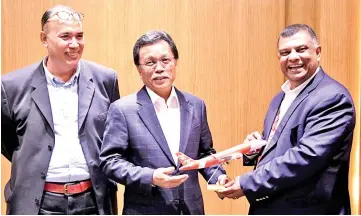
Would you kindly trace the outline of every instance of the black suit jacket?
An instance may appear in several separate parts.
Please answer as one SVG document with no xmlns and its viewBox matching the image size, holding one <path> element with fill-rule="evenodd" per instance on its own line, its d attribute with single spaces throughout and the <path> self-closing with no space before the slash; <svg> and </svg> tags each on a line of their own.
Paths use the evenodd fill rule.
<svg viewBox="0 0 361 216">
<path fill-rule="evenodd" d="M 11 177 L 5 187 L 5 198 L 7 205 L 7 214 L 38 214 L 46 176 L 55 141 L 54 128 L 52 115 L 45 73 L 41 62 L 5 75 L 1 79 L 2 83 L 1 88 L 1 113 L 2 117 L 1 126 L 2 137 L 1 144 L 1 152 L 11 163 Z M 102 141 L 107 113 L 110 103 L 119 98 L 117 75 L 115 71 L 87 61 L 81 60 L 81 69 L 78 81 L 79 110 L 78 115 L 78 131 L 81 144 L 89 170 L 100 214 L 112 214 L 112 200 L 116 195 L 116 184 L 107 179 L 99 168 L 99 153 Z"/>
<path fill-rule="evenodd" d="M 279 123 L 274 135 L 265 149 L 261 152 L 262 156 L 253 172 L 241 175 L 240 184 L 250 204 L 250 214 L 313 214 L 351 214 L 348 186 L 348 175 L 350 155 L 353 133 L 355 125 L 355 110 L 351 96 L 346 88 L 330 77 L 321 68 L 315 76 L 294 100 Z M 272 125 L 284 96 L 283 91 L 274 97 L 270 105 L 264 121 L 264 139 L 268 139 Z"/>
<path fill-rule="evenodd" d="M 156 114 L 154 106 L 144 86 L 140 91 L 135 94 L 123 97 L 115 102 L 110 106 L 101 154 L 101 166 L 108 177 L 125 186 L 123 214 L 152 214 L 156 215 L 169 214 L 204 214 L 203 198 L 198 178 L 198 172 L 212 184 L 216 183 L 219 176 L 226 173 L 222 167 L 217 170 L 215 166 L 199 170 L 179 171 L 180 164 L 174 161 Z M 206 107 L 203 101 L 193 95 L 176 90 L 180 107 L 180 143 L 179 150 L 194 159 L 202 158 L 215 152 L 211 135 L 207 120 Z M 186 173 L 190 176 L 185 182 L 177 187 L 168 189 L 157 187 L 152 187 L 152 178 L 154 170 L 161 167 L 171 167 L 176 167 L 174 175 Z"/>
</svg>

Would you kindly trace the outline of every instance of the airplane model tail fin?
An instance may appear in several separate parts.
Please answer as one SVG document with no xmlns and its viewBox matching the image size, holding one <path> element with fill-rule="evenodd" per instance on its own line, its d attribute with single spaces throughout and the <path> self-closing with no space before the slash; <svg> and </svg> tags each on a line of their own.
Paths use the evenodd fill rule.
<svg viewBox="0 0 361 216">
<path fill-rule="evenodd" d="M 175 153 L 178 158 L 180 162 L 183 166 L 189 164 L 194 161 L 194 160 L 189 157 L 183 153 L 181 152 L 177 152 Z"/>
</svg>

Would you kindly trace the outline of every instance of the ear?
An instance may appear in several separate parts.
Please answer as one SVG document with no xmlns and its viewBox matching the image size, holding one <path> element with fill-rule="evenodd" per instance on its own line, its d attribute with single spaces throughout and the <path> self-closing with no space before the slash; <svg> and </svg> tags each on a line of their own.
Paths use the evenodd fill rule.
<svg viewBox="0 0 361 216">
<path fill-rule="evenodd" d="M 280 53 L 281 52 L 277 51 L 277 56 L 279 60 L 281 57 Z"/>
<path fill-rule="evenodd" d="M 321 46 L 318 46 L 316 49 L 317 61 L 320 61 L 321 57 Z"/>
<path fill-rule="evenodd" d="M 136 67 L 139 75 L 141 80 L 142 78 L 141 73 L 142 75 L 142 68 L 141 70 L 140 65 L 137 65 Z"/>
<path fill-rule="evenodd" d="M 47 48 L 48 47 L 47 36 L 45 32 L 43 31 L 41 31 L 40 34 L 40 39 L 45 48 Z"/>
</svg>

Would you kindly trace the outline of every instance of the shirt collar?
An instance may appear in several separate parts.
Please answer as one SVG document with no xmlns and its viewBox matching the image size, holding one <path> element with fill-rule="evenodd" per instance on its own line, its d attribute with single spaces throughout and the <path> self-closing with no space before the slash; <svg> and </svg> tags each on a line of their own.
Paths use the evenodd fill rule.
<svg viewBox="0 0 361 216">
<path fill-rule="evenodd" d="M 48 57 L 47 55 L 43 60 L 42 63 L 45 72 L 47 83 L 55 87 L 64 87 L 71 86 L 75 85 L 79 76 L 80 72 L 80 69 L 81 65 L 79 60 L 79 62 L 76 71 L 72 76 L 67 82 L 64 82 L 56 77 L 52 74 L 51 74 L 49 70 L 47 69 L 46 64 Z"/>
<path fill-rule="evenodd" d="M 178 99 L 174 86 L 172 86 L 171 94 L 170 95 L 166 103 L 162 97 L 161 97 L 158 95 L 156 93 L 146 86 L 146 89 L 148 93 L 153 104 L 154 105 L 158 105 L 156 104 L 162 103 L 167 105 L 167 107 L 176 108 L 180 107 L 177 105 L 179 104 Z"/>
<path fill-rule="evenodd" d="M 286 81 L 281 87 L 281 88 L 285 93 L 286 94 L 296 94 L 298 95 L 305 87 L 316 75 L 320 69 L 320 67 L 319 66 L 316 70 L 316 72 L 309 78 L 304 82 L 295 88 L 291 90 L 290 88 L 290 84 L 289 80 Z"/>
</svg>

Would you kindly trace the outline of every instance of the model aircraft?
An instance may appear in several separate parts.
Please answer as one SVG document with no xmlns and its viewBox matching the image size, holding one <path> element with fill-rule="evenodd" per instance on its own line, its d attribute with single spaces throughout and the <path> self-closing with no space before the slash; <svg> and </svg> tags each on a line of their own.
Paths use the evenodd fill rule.
<svg viewBox="0 0 361 216">
<path fill-rule="evenodd" d="M 267 141 L 263 140 L 255 140 L 250 141 L 246 144 L 239 144 L 233 147 L 197 160 L 191 158 L 181 152 L 177 152 L 176 154 L 182 166 L 179 170 L 190 170 L 201 169 L 213 166 L 213 165 L 222 164 L 231 160 L 238 159 L 242 158 L 242 155 L 259 149 L 267 144 Z"/>
</svg>

